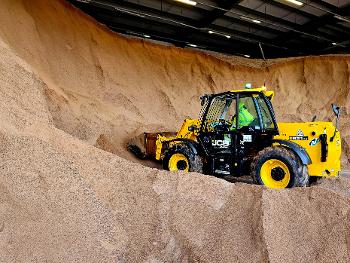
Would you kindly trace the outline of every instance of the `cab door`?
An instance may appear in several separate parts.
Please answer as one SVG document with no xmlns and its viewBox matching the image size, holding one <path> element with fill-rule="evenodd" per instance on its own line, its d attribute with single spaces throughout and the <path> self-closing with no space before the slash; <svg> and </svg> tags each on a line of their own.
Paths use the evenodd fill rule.
<svg viewBox="0 0 350 263">
<path fill-rule="evenodd" d="M 241 174 L 248 171 L 249 162 L 245 162 L 259 151 L 266 147 L 271 145 L 272 136 L 277 132 L 276 129 L 275 120 L 266 99 L 262 93 L 240 93 L 237 98 L 238 103 L 237 136 L 236 146 L 237 150 L 237 158 L 238 168 Z"/>
<path fill-rule="evenodd" d="M 234 127 L 233 122 L 236 117 L 237 104 L 236 95 L 231 93 L 215 96 L 210 100 L 208 109 L 204 115 L 201 128 L 201 132 L 199 134 L 198 139 L 203 146 L 207 159 L 207 166 L 210 174 L 219 175 L 230 175 L 236 173 L 235 169 L 236 157 L 237 153 L 236 149 L 237 141 L 237 133 L 236 129 L 231 129 Z"/>
<path fill-rule="evenodd" d="M 242 94 L 238 95 L 238 110 L 237 127 L 237 139 L 236 143 L 237 153 L 237 168 L 241 174 L 244 173 L 245 167 L 245 161 L 250 154 L 254 151 L 257 146 L 257 141 L 261 132 L 261 123 L 256 102 L 254 97 L 252 93 Z"/>
</svg>

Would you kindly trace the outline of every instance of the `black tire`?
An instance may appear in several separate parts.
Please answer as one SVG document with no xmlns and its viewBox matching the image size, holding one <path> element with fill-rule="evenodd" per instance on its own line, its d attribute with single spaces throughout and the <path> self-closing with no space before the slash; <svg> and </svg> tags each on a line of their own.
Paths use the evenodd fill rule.
<svg viewBox="0 0 350 263">
<path fill-rule="evenodd" d="M 324 177 L 315 176 L 311 176 L 309 179 L 309 184 L 311 185 L 315 185 L 319 184 L 319 181 Z"/>
<path fill-rule="evenodd" d="M 300 167 L 298 173 L 298 181 L 296 186 L 301 187 L 305 187 L 310 185 L 310 177 L 308 171 L 308 169 L 306 165 L 302 165 L 300 161 L 299 160 Z"/>
<path fill-rule="evenodd" d="M 168 167 L 171 156 L 177 153 L 183 154 L 187 159 L 188 161 L 189 166 L 189 170 L 190 172 L 194 172 L 203 173 L 203 162 L 200 156 L 196 155 L 188 146 L 182 143 L 177 143 L 179 144 L 176 144 L 171 148 L 165 152 L 163 160 L 163 167 L 165 170 L 169 170 L 169 167 Z"/>
<path fill-rule="evenodd" d="M 304 186 L 308 185 L 308 180 L 309 178 L 307 170 L 307 166 L 303 166 L 298 157 L 291 151 L 283 147 L 277 146 L 271 146 L 273 147 L 268 147 L 259 152 L 254 158 L 251 164 L 251 174 L 255 183 L 262 185 L 264 185 L 261 176 L 261 169 L 264 163 L 269 160 L 276 159 L 283 163 L 288 169 L 290 175 L 290 179 L 288 184 L 285 188 L 290 188 L 298 186 Z M 272 172 L 270 177 L 273 177 Z M 280 179 L 276 179 L 277 182 Z"/>
</svg>

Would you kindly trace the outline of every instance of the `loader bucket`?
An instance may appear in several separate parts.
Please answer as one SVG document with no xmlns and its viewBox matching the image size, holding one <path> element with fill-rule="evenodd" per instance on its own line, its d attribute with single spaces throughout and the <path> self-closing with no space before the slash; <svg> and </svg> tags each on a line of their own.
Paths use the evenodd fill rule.
<svg viewBox="0 0 350 263">
<path fill-rule="evenodd" d="M 163 132 L 161 133 L 143 133 L 138 136 L 135 137 L 130 140 L 127 145 L 127 149 L 131 152 L 137 157 L 141 159 L 155 159 L 156 151 L 157 149 L 156 142 L 159 134 L 160 135 L 168 137 L 176 136 L 176 132 Z"/>
</svg>

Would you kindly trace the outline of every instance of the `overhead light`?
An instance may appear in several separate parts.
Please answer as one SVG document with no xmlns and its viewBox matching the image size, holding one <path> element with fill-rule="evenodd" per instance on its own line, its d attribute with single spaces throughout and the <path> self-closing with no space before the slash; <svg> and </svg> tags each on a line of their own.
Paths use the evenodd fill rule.
<svg viewBox="0 0 350 263">
<path fill-rule="evenodd" d="M 149 35 L 145 35 L 147 34 L 143 35 L 145 38 L 151 38 L 151 36 Z"/>
<path fill-rule="evenodd" d="M 245 16 L 240 16 L 240 18 L 246 20 L 246 21 L 250 21 L 258 24 L 263 23 L 259 20 L 255 19 Z"/>
<path fill-rule="evenodd" d="M 335 42 L 333 42 L 332 45 L 334 45 L 334 46 L 338 44 Z"/>
<path fill-rule="evenodd" d="M 246 55 L 248 54 L 244 55 L 244 57 L 249 58 L 250 58 L 250 55 Z"/>
<path fill-rule="evenodd" d="M 298 6 L 301 6 L 305 3 L 295 0 L 285 0 L 285 1 Z"/>
<path fill-rule="evenodd" d="M 333 16 L 337 19 L 338 19 L 345 22 L 350 23 L 350 19 L 337 15 Z"/>
<path fill-rule="evenodd" d="M 220 32 L 209 30 L 208 32 L 209 34 L 213 34 L 225 37 L 229 39 L 231 38 L 231 35 L 228 35 Z"/>
<path fill-rule="evenodd" d="M 195 47 L 197 47 L 197 45 L 193 44 L 188 44 L 188 46 Z"/>
<path fill-rule="evenodd" d="M 197 5 L 197 2 L 190 0 L 176 0 L 174 1 L 179 2 L 193 6 Z"/>
</svg>

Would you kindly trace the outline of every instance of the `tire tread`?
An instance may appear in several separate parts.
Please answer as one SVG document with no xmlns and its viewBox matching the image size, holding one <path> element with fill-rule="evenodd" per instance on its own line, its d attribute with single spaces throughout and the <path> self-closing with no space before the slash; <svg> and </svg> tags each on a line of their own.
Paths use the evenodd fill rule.
<svg viewBox="0 0 350 263">
<path fill-rule="evenodd" d="M 194 172 L 203 173 L 203 163 L 202 158 L 194 153 L 193 152 L 187 145 L 180 143 L 176 143 L 173 147 L 169 149 L 164 153 L 163 164 L 163 168 L 167 170 L 168 170 L 168 163 L 171 156 L 176 153 L 180 153 L 184 154 L 187 158 L 189 162 L 189 170 L 190 172 Z"/>
<path fill-rule="evenodd" d="M 251 163 L 251 173 L 253 180 L 255 184 L 260 184 L 263 182 L 259 181 L 260 175 L 259 171 L 260 171 L 261 166 L 266 160 L 276 158 L 280 158 L 285 160 L 287 165 L 291 169 L 290 174 L 291 172 L 291 181 L 287 187 L 303 186 L 307 186 L 309 181 L 309 176 L 307 170 L 307 166 L 303 165 L 298 157 L 291 151 L 286 148 L 279 146 L 270 146 L 260 151 L 253 159 Z"/>
</svg>

